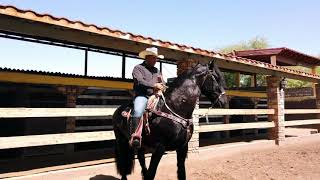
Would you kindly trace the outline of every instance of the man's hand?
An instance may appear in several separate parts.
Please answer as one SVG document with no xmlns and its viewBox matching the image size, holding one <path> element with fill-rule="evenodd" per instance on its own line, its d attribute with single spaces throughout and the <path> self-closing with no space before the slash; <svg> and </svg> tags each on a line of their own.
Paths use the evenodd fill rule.
<svg viewBox="0 0 320 180">
<path fill-rule="evenodd" d="M 155 89 L 163 91 L 165 88 L 164 84 L 160 83 L 155 83 L 154 86 Z"/>
</svg>

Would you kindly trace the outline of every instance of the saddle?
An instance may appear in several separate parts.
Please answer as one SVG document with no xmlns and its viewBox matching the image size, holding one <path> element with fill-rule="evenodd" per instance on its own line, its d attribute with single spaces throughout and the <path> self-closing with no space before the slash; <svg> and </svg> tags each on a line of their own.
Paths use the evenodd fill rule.
<svg viewBox="0 0 320 180">
<path fill-rule="evenodd" d="M 147 104 L 147 106 L 143 115 L 139 121 L 136 131 L 133 134 L 131 140 L 130 138 L 130 143 L 131 145 L 134 138 L 138 138 L 141 139 L 142 137 L 142 131 L 145 130 L 146 135 L 150 135 L 149 118 L 154 110 L 155 110 L 158 104 L 160 97 L 162 94 L 163 93 L 159 90 L 160 91 L 155 91 L 155 93 L 151 96 L 149 98 Z M 134 107 L 128 107 L 121 113 L 123 117 L 125 117 L 127 120 L 127 124 L 131 124 L 130 120 L 132 119 L 130 118 L 132 114 L 130 113 L 134 110 L 131 109 Z M 140 142 L 141 144 L 141 141 Z"/>
<path fill-rule="evenodd" d="M 142 135 L 143 130 L 145 130 L 146 135 L 148 135 L 152 132 L 150 132 L 149 121 L 149 117 L 154 114 L 154 115 L 170 119 L 182 125 L 182 127 L 186 128 L 188 133 L 187 134 L 188 139 L 192 138 L 191 137 L 191 133 L 189 129 L 189 127 L 193 125 L 192 119 L 186 119 L 173 112 L 167 105 L 164 98 L 161 90 L 157 91 L 153 94 L 153 95 L 149 97 L 147 104 L 146 110 L 143 115 L 139 121 L 136 131 L 131 135 L 131 139 L 129 140 L 129 144 L 132 145 L 133 140 L 137 138 L 138 139 L 140 139 L 140 143 L 141 143 Z M 120 114 L 127 119 L 127 123 L 130 124 L 131 117 L 132 107 L 126 109 Z M 167 113 L 160 111 L 158 105 L 161 97 L 163 97 L 164 105 L 169 109 L 172 114 Z"/>
</svg>

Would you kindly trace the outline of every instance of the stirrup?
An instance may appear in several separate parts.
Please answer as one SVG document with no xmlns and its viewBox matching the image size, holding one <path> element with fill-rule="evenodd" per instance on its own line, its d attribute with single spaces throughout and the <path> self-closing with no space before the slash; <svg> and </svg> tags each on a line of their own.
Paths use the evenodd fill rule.
<svg viewBox="0 0 320 180">
<path fill-rule="evenodd" d="M 141 140 L 142 138 L 138 136 L 135 135 L 137 134 L 133 134 L 131 137 L 130 141 L 129 142 L 130 146 L 134 149 L 139 149 L 141 146 Z"/>
</svg>

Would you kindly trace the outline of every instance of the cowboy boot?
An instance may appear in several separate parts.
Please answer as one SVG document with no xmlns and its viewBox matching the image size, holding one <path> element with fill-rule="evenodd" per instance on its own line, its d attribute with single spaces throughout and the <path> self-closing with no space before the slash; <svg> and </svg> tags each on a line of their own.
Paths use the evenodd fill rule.
<svg viewBox="0 0 320 180">
<path fill-rule="evenodd" d="M 130 124 L 131 124 L 129 129 L 130 137 L 131 137 L 130 140 L 130 144 L 134 149 L 138 149 L 139 148 L 141 144 L 140 144 L 141 142 L 140 141 L 141 139 L 134 135 L 137 135 L 135 134 L 137 130 L 139 123 L 140 118 L 132 117 L 130 119 Z"/>
</svg>

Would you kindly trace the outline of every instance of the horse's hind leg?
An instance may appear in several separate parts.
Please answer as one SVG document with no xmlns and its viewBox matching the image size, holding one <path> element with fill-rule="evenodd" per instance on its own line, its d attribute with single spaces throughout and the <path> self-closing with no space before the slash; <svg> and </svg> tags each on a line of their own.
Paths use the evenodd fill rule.
<svg viewBox="0 0 320 180">
<path fill-rule="evenodd" d="M 152 155 L 149 167 L 144 179 L 147 180 L 153 180 L 155 176 L 157 169 L 159 163 L 165 151 L 165 147 L 161 144 L 158 144 L 156 147 L 156 148 Z"/>
<path fill-rule="evenodd" d="M 180 180 L 184 180 L 186 179 L 185 162 L 187 155 L 188 149 L 188 145 L 185 145 L 185 146 L 176 150 L 177 154 L 177 161 L 178 171 L 177 169 L 178 179 Z"/>
<path fill-rule="evenodd" d="M 129 147 L 128 139 L 123 136 L 119 132 L 115 131 L 116 138 L 115 142 L 115 156 L 117 168 L 118 173 L 122 176 L 122 179 L 126 180 L 126 176 L 132 172 L 134 165 L 134 154 L 135 156 L 133 149 Z"/>
<path fill-rule="evenodd" d="M 145 161 L 145 152 L 143 147 L 139 149 L 138 152 L 138 158 L 140 165 L 142 169 L 142 170 L 141 172 L 143 176 L 145 176 L 147 172 L 147 169 Z"/>
</svg>

